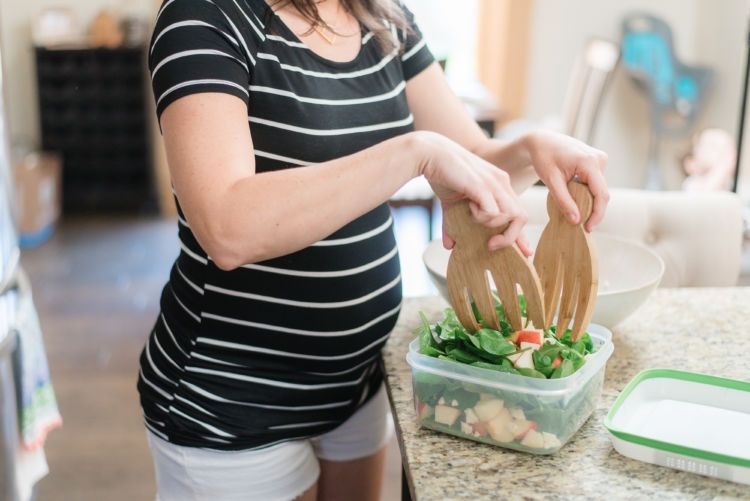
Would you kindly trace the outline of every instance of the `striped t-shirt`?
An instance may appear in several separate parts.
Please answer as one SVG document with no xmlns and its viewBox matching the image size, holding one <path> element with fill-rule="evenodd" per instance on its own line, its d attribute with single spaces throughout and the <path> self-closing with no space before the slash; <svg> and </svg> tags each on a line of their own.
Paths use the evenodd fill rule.
<svg viewBox="0 0 750 501">
<path fill-rule="evenodd" d="M 161 298 L 161 311 L 143 351 L 138 386 L 147 427 L 157 435 L 176 444 L 229 450 L 259 448 L 283 441 L 314 436 L 335 428 L 374 394 L 381 382 L 380 351 L 399 314 L 402 298 L 399 260 L 390 212 L 385 203 L 312 246 L 292 254 L 226 271 L 219 269 L 197 242 L 177 202 L 180 250 Z M 225 92 L 246 100 L 257 173 L 314 164 L 353 153 L 414 129 L 405 94 L 405 82 L 434 62 L 416 27 L 409 34 L 392 29 L 404 47 L 383 55 L 372 34 L 363 30 L 361 51 L 351 62 L 332 62 L 315 54 L 260 0 L 165 0 L 154 25 L 149 61 L 158 115 L 175 99 L 196 92 Z"/>
</svg>

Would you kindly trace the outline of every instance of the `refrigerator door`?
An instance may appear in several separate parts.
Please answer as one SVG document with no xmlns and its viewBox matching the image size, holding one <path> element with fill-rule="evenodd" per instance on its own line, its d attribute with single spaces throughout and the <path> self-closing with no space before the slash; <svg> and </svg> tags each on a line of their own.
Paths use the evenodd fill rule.
<svg viewBox="0 0 750 501">
<path fill-rule="evenodd" d="M 18 501 L 18 487 L 16 479 L 16 455 L 18 439 L 18 431 L 16 395 L 13 370 L 13 355 L 17 339 L 15 332 L 11 329 L 15 321 L 15 311 L 17 307 L 17 296 L 15 290 L 10 290 L 0 296 L 0 501 Z"/>
<path fill-rule="evenodd" d="M 17 271 L 20 254 L 18 243 L 18 236 L 15 224 L 15 211 L 14 186 L 9 146 L 9 133 L 7 129 L 6 106 L 6 97 L 5 82 L 3 73 L 4 63 L 2 57 L 2 49 L 0 46 L 0 295 L 6 290 L 12 282 Z M 0 338 L 4 335 L 0 332 Z"/>
</svg>

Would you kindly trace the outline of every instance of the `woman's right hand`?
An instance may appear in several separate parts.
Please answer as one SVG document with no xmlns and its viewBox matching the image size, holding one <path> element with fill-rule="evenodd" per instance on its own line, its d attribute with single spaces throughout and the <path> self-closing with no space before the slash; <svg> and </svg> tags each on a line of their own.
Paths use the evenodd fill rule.
<svg viewBox="0 0 750 501">
<path fill-rule="evenodd" d="M 522 231 L 528 217 L 526 212 L 511 185 L 510 178 L 506 172 L 469 151 L 442 135 L 430 132 L 421 131 L 413 133 L 419 142 L 424 157 L 419 170 L 429 182 L 440 201 L 443 209 L 465 198 L 469 198 L 472 216 L 477 222 L 491 228 L 507 227 L 489 240 L 488 245 L 490 249 L 505 247 L 517 242 L 522 251 L 527 255 L 531 255 L 531 248 Z M 451 249 L 455 243 L 452 237 L 444 232 L 443 243 L 446 248 Z"/>
</svg>

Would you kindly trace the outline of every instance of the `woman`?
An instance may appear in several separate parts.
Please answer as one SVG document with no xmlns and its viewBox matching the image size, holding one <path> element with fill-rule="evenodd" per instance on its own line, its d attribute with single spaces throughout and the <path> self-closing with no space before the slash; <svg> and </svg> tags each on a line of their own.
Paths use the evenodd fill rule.
<svg viewBox="0 0 750 501">
<path fill-rule="evenodd" d="M 531 253 L 521 231 L 527 218 L 515 193 L 541 177 L 572 221 L 580 216 L 564 184 L 575 175 L 588 184 L 595 196 L 595 211 L 587 223 L 589 229 L 601 219 L 608 197 L 603 177 L 606 155 L 565 136 L 535 133 L 509 144 L 487 139 L 450 90 L 407 10 L 393 0 L 166 0 L 156 21 L 149 58 L 153 85 L 179 216 L 181 249 L 161 298 L 161 313 L 143 351 L 138 386 L 155 463 L 160 500 L 378 499 L 389 430 L 379 353 L 400 312 L 401 294 L 399 263 L 387 199 L 411 178 L 424 174 L 444 206 L 469 197 L 476 220 L 490 227 L 510 225 L 487 243 L 494 248 L 518 242 L 527 254 Z M 454 245 L 450 235 L 443 236 L 446 247 Z"/>
</svg>

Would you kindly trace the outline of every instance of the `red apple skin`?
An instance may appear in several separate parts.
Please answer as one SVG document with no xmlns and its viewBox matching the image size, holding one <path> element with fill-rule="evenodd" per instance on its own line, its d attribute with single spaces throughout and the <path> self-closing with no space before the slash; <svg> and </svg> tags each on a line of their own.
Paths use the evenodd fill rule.
<svg viewBox="0 0 750 501">
<path fill-rule="evenodd" d="M 484 437 L 487 436 L 487 430 L 485 424 L 485 423 L 480 421 L 480 422 L 473 423 L 471 424 L 472 428 L 475 433 L 479 434 L 480 437 Z"/>
<path fill-rule="evenodd" d="M 538 426 L 537 422 L 533 421 L 527 421 L 519 431 L 515 434 L 514 438 L 517 440 L 521 440 L 531 429 L 537 430 Z"/>
<path fill-rule="evenodd" d="M 517 345 L 520 345 L 521 342 L 526 342 L 533 343 L 539 345 L 543 345 L 543 333 L 539 331 L 533 330 L 521 330 L 516 332 L 511 336 L 511 340 Z"/>
</svg>

